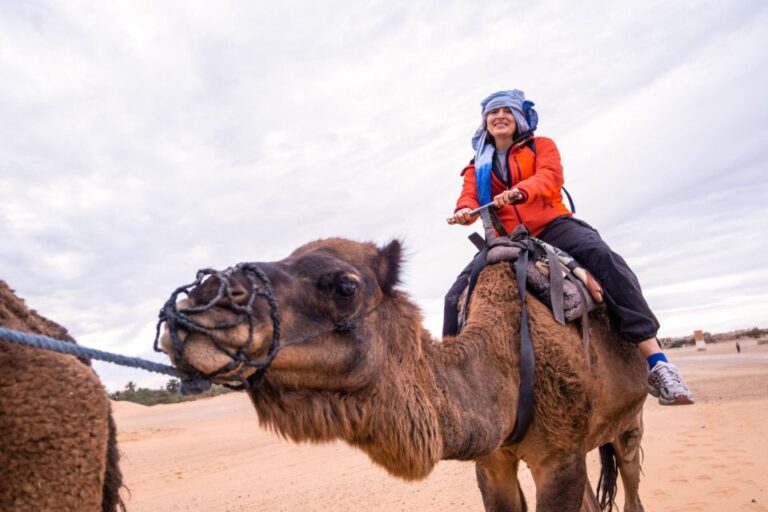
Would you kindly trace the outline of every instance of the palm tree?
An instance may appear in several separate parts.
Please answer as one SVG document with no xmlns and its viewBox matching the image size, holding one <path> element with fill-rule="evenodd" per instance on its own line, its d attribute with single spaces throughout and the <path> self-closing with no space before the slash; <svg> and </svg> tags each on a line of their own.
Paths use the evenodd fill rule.
<svg viewBox="0 0 768 512">
<path fill-rule="evenodd" d="M 176 393 L 179 391 L 180 387 L 180 382 L 178 379 L 172 378 L 166 384 L 166 391 L 170 392 L 171 393 Z"/>
</svg>

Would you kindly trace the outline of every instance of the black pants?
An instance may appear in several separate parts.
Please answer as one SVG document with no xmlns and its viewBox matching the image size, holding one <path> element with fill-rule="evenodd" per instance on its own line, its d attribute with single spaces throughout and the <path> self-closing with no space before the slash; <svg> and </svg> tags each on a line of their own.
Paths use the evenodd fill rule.
<svg viewBox="0 0 768 512">
<path fill-rule="evenodd" d="M 552 221 L 538 237 L 542 240 L 567 252 L 595 276 L 604 288 L 604 296 L 613 328 L 628 341 L 637 343 L 656 336 L 660 324 L 643 297 L 639 281 L 622 257 L 611 250 L 595 229 L 585 222 L 572 217 L 561 217 Z M 471 262 L 459 275 L 445 297 L 443 336 L 458 334 L 457 307 L 460 295 L 467 284 L 472 266 Z"/>
</svg>

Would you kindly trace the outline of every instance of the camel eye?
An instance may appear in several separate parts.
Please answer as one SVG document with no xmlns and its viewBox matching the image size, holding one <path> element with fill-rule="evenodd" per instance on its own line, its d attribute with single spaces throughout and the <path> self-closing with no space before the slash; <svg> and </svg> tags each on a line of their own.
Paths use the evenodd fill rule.
<svg viewBox="0 0 768 512">
<path fill-rule="evenodd" d="M 334 288 L 334 293 L 341 297 L 348 298 L 355 294 L 358 288 L 358 284 L 356 280 L 346 276 L 341 276 L 336 282 Z"/>
<path fill-rule="evenodd" d="M 318 281 L 318 286 L 324 293 L 334 295 L 339 298 L 344 299 L 348 299 L 355 295 L 359 287 L 359 281 L 357 277 L 346 272 L 340 271 L 324 274 Z"/>
</svg>

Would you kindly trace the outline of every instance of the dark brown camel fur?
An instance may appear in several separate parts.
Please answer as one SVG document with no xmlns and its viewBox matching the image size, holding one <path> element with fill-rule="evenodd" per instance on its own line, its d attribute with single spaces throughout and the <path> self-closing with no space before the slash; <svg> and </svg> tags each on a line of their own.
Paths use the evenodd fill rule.
<svg viewBox="0 0 768 512">
<path fill-rule="evenodd" d="M 578 326 L 557 324 L 547 308 L 528 295 L 531 335 L 537 356 L 534 418 L 524 439 L 518 444 L 505 443 L 514 427 L 518 398 L 518 366 L 521 304 L 509 264 L 490 265 L 481 274 L 470 304 L 468 322 L 460 335 L 436 341 L 422 325 L 422 313 L 397 286 L 402 250 L 397 240 L 384 247 L 340 239 L 328 239 L 309 243 L 279 262 L 258 264 L 271 282 L 280 312 L 283 344 L 261 384 L 248 390 L 261 424 L 294 441 L 322 442 L 341 439 L 361 449 L 393 475 L 409 480 L 424 479 L 441 459 L 473 460 L 486 511 L 524 511 L 528 509 L 517 478 L 518 462 L 523 459 L 531 470 L 536 486 L 537 511 L 562 512 L 599 510 L 586 475 L 586 452 L 610 442 L 615 449 L 626 495 L 625 512 L 643 511 L 638 495 L 641 411 L 646 395 L 646 363 L 634 346 L 616 340 L 603 316 L 593 317 L 588 361 Z M 184 353 L 172 358 L 182 372 L 213 375 L 231 360 L 203 333 L 179 331 Z M 190 314 L 196 321 L 209 326 L 237 318 L 230 303 L 245 304 L 248 294 L 246 277 L 239 271 L 232 274 L 232 294 L 207 311 Z M 273 330 L 266 299 L 254 302 L 254 340 L 247 352 L 257 359 L 267 350 Z M 218 278 L 210 277 L 178 304 L 181 310 L 213 301 L 219 288 Z M 236 349 L 245 346 L 248 339 L 247 323 L 212 332 L 220 346 Z M 254 372 L 246 367 L 215 376 L 214 381 L 223 383 Z M 330 326 L 343 320 L 358 320 L 358 327 L 349 332 L 334 332 Z M 166 352 L 173 354 L 171 338 L 166 331 L 161 340 Z"/>
<path fill-rule="evenodd" d="M 0 510 L 7 512 L 46 511 L 97 512 L 111 512 L 123 507 L 118 494 L 123 480 L 119 467 L 115 425 L 112 418 L 109 400 L 101 383 L 89 364 L 71 356 L 24 346 L 0 340 Z M 0 326 L 68 341 L 75 342 L 63 327 L 30 310 L 6 283 L 0 279 Z"/>
</svg>

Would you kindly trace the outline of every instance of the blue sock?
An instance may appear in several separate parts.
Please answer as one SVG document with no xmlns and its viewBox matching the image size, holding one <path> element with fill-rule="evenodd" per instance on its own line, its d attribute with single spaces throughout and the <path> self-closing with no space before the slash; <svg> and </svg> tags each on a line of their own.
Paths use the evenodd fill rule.
<svg viewBox="0 0 768 512">
<path fill-rule="evenodd" d="M 653 369 L 655 365 L 659 362 L 668 362 L 667 358 L 663 352 L 658 352 L 660 353 L 653 354 L 647 358 L 649 369 Z"/>
</svg>

